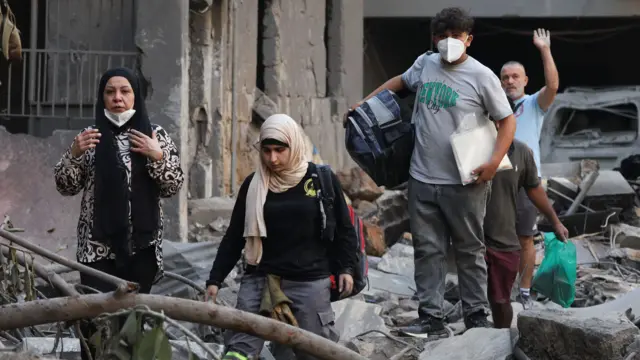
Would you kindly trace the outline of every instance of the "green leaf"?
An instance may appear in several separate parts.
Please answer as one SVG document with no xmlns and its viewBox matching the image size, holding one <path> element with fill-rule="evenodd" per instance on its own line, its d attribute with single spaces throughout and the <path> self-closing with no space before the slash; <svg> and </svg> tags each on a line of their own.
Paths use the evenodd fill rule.
<svg viewBox="0 0 640 360">
<path fill-rule="evenodd" d="M 138 321 L 136 312 L 132 311 L 127 318 L 120 332 L 121 337 L 125 341 L 130 345 L 137 343 L 141 330 L 138 326 Z"/>
<path fill-rule="evenodd" d="M 91 344 L 98 349 L 100 349 L 102 346 L 102 331 L 98 330 L 90 337 L 89 342 Z"/>
<path fill-rule="evenodd" d="M 151 331 L 144 333 L 141 340 L 135 345 L 134 356 L 136 360 L 155 360 L 155 343 L 156 339 L 155 330 L 157 329 L 152 329 Z"/>
<path fill-rule="evenodd" d="M 168 338 L 163 330 L 160 330 L 159 340 L 158 338 L 157 341 L 159 341 L 159 348 L 157 348 L 158 352 L 156 353 L 158 360 L 171 360 L 172 358 L 172 349 Z"/>
</svg>

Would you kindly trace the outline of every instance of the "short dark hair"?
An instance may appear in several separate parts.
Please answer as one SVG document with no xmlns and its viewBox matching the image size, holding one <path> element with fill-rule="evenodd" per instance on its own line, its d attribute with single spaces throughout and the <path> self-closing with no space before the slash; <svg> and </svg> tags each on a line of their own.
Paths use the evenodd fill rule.
<svg viewBox="0 0 640 360">
<path fill-rule="evenodd" d="M 439 35 L 444 33 L 447 31 L 455 31 L 471 33 L 474 25 L 474 20 L 468 13 L 468 12 L 458 7 L 452 7 L 441 10 L 431 21 L 431 30 L 434 35 Z"/>
</svg>

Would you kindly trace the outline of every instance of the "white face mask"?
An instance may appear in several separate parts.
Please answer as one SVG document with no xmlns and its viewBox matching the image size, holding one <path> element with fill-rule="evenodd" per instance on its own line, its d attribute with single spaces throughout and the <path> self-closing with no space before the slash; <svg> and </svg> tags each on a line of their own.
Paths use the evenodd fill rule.
<svg viewBox="0 0 640 360">
<path fill-rule="evenodd" d="M 104 113 L 107 119 L 111 121 L 115 126 L 120 127 L 127 123 L 132 117 L 135 113 L 136 111 L 133 109 L 127 110 L 121 113 L 113 113 L 109 111 L 106 109 L 104 109 Z"/>
<path fill-rule="evenodd" d="M 448 38 L 440 40 L 437 45 L 437 47 L 442 59 L 449 63 L 457 61 L 461 57 L 464 52 L 465 48 L 465 43 L 468 37 L 463 41 L 452 37 L 448 37 Z"/>
</svg>

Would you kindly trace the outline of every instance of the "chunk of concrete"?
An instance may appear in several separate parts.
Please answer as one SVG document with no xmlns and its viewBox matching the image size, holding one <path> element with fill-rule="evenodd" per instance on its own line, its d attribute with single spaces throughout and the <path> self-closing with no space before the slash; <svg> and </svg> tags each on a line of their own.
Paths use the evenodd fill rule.
<svg viewBox="0 0 640 360">
<path fill-rule="evenodd" d="M 384 242 L 387 246 L 391 246 L 398 242 L 402 237 L 404 233 L 409 231 L 409 226 L 408 203 L 406 191 L 398 190 L 386 190 L 376 201 L 377 211 L 368 214 L 365 219 L 365 223 L 378 226 L 383 230 Z"/>
<path fill-rule="evenodd" d="M 22 351 L 42 355 L 55 353 L 56 357 L 63 359 L 75 359 L 79 358 L 80 348 L 80 341 L 76 338 L 61 338 L 56 347 L 56 341 L 54 337 L 27 337 L 22 339 Z"/>
<path fill-rule="evenodd" d="M 583 203 L 594 210 L 602 210 L 613 207 L 617 207 L 625 209 L 632 207 L 636 196 L 635 192 L 628 182 L 620 172 L 612 170 L 600 170 L 599 175 L 592 186 L 587 193 Z"/>
<path fill-rule="evenodd" d="M 512 354 L 512 338 L 516 337 L 511 335 L 513 330 L 509 329 L 474 328 L 467 331 L 462 335 L 440 340 L 426 344 L 424 350 L 420 356 L 420 360 L 442 359 L 453 360 L 466 360 L 470 359 L 479 360 L 487 360 L 504 359 Z"/>
<path fill-rule="evenodd" d="M 415 284 L 413 277 L 409 277 L 401 275 L 388 274 L 375 269 L 370 268 L 368 273 L 369 287 L 364 289 L 363 292 L 365 295 L 379 291 L 389 292 L 401 296 L 413 296 L 415 293 Z"/>
<path fill-rule="evenodd" d="M 188 204 L 189 218 L 190 223 L 208 224 L 220 218 L 225 219 L 230 219 L 235 203 L 235 199 L 228 197 L 214 197 L 210 198 L 189 200 Z"/>
<path fill-rule="evenodd" d="M 345 346 L 370 360 L 388 360 L 406 348 L 406 345 L 382 335 L 378 334 L 369 334 L 349 340 Z M 420 352 L 416 349 L 422 348 L 426 340 L 424 339 L 410 337 L 401 339 L 416 348 L 402 355 L 399 359 L 408 360 L 417 360 Z"/>
<path fill-rule="evenodd" d="M 401 244 L 396 244 L 391 247 L 387 253 L 383 255 L 381 261 L 377 264 L 377 269 L 387 273 L 401 275 L 408 277 L 414 277 L 414 250 L 412 246 Z"/>
<path fill-rule="evenodd" d="M 0 360 L 58 360 L 54 357 L 44 357 L 40 355 L 30 352 L 0 352 Z M 78 355 L 77 359 L 80 359 L 80 356 Z"/>
<path fill-rule="evenodd" d="M 339 332 L 341 341 L 346 341 L 367 331 L 376 330 L 388 333 L 389 331 L 380 315 L 382 309 L 379 305 L 371 304 L 362 301 L 350 299 L 346 299 L 332 303 L 332 307 L 336 316 L 335 325 L 335 329 Z"/>
<path fill-rule="evenodd" d="M 385 233 L 384 229 L 380 226 L 376 224 L 366 220 L 363 221 L 363 226 L 365 241 L 365 250 L 368 256 L 369 255 L 378 257 L 383 256 L 387 249 L 387 245 L 385 239 Z"/>
<path fill-rule="evenodd" d="M 520 334 L 518 345 L 529 358 L 544 360 L 548 359 L 577 360 L 624 359 L 625 351 L 628 345 L 633 342 L 640 331 L 626 316 L 620 313 L 601 313 L 595 316 L 580 316 L 575 313 L 565 311 L 539 310 L 527 310 L 520 313 L 518 317 L 518 329 Z"/>
<path fill-rule="evenodd" d="M 384 193 L 384 189 L 380 187 L 359 167 L 354 167 L 348 170 L 338 171 L 336 174 L 341 184 L 344 191 L 351 200 L 362 200 L 372 202 L 379 198 Z"/>
</svg>

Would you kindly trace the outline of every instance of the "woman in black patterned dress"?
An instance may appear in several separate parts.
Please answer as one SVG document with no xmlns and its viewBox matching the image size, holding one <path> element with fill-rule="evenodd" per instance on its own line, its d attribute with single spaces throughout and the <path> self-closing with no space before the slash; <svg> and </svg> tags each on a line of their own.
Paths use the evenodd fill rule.
<svg viewBox="0 0 640 360">
<path fill-rule="evenodd" d="M 149 293 L 152 286 L 163 274 L 162 244 L 163 225 L 162 198 L 173 196 L 181 189 L 184 179 L 177 147 L 163 128 L 150 122 L 146 110 L 139 77 L 131 69 L 117 68 L 106 72 L 100 80 L 95 111 L 95 125 L 88 127 L 75 137 L 73 144 L 64 154 L 54 170 L 57 189 L 63 196 L 73 196 L 83 191 L 77 234 L 78 239 L 77 260 L 85 265 L 139 284 L 139 293 Z M 85 274 L 81 274 L 81 284 L 105 292 L 113 290 L 115 286 Z M 87 329 L 86 338 L 91 335 L 92 329 Z M 83 352 L 82 359 L 88 358 Z"/>
</svg>

